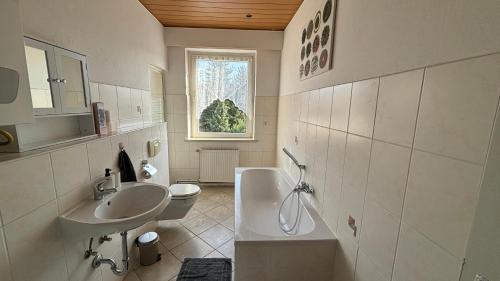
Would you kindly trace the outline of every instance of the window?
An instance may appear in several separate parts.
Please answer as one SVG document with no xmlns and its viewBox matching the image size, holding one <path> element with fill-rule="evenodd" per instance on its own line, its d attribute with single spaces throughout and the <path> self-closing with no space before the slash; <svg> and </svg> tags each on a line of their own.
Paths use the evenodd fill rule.
<svg viewBox="0 0 500 281">
<path fill-rule="evenodd" d="M 189 100 L 189 134 L 189 138 L 208 139 L 252 139 L 254 130 L 254 76 L 255 72 L 254 63 L 256 55 L 254 51 L 238 51 L 187 49 L 186 53 L 189 81 L 188 90 Z"/>
</svg>

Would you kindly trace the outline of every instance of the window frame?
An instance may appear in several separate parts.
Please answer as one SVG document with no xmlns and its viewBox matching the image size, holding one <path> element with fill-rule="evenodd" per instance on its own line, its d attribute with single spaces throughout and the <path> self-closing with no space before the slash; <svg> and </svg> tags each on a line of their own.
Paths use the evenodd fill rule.
<svg viewBox="0 0 500 281">
<path fill-rule="evenodd" d="M 253 50 L 203 49 L 197 48 L 186 48 L 186 90 L 188 105 L 188 140 L 223 140 L 236 141 L 255 140 L 255 123 L 256 69 L 256 62 L 257 52 Z M 249 61 L 248 82 L 249 88 L 247 98 L 247 120 L 246 133 L 230 133 L 208 132 L 199 132 L 199 124 L 196 118 L 197 98 L 196 89 L 197 77 L 195 56 L 215 56 L 238 57 L 244 58 Z"/>
</svg>

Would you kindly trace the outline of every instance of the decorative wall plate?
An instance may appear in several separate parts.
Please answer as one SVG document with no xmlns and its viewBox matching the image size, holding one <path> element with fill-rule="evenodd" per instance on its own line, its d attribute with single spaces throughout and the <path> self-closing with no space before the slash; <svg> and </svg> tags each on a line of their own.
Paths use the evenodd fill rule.
<svg viewBox="0 0 500 281">
<path fill-rule="evenodd" d="M 301 80 L 307 79 L 314 76 L 319 75 L 333 68 L 332 58 L 333 56 L 334 24 L 335 18 L 336 0 L 325 0 L 324 2 L 318 3 L 314 13 L 306 22 L 301 30 L 300 39 L 301 39 L 300 58 L 299 76 Z"/>
</svg>

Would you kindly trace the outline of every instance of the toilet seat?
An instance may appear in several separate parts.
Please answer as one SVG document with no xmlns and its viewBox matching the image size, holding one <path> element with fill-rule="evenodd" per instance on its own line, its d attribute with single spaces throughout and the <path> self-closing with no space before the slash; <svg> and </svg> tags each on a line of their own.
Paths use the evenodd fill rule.
<svg viewBox="0 0 500 281">
<path fill-rule="evenodd" d="M 193 197 L 199 194 L 201 191 L 200 187 L 196 185 L 190 184 L 174 184 L 169 187 L 169 189 L 172 195 L 172 200 L 180 199 L 184 199 Z"/>
</svg>

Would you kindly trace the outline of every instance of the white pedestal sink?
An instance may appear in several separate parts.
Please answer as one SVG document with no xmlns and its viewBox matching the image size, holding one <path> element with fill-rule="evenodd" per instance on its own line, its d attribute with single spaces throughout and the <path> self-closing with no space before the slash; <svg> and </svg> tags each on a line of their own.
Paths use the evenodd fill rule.
<svg viewBox="0 0 500 281">
<path fill-rule="evenodd" d="M 88 239 L 91 237 L 98 237 L 114 233 L 127 231 L 138 227 L 152 220 L 161 213 L 169 203 L 171 199 L 171 194 L 167 187 L 150 183 L 128 183 L 123 185 L 122 190 L 104 197 L 102 200 L 95 200 L 89 199 L 59 217 L 61 229 L 64 236 L 69 239 Z"/>
</svg>

